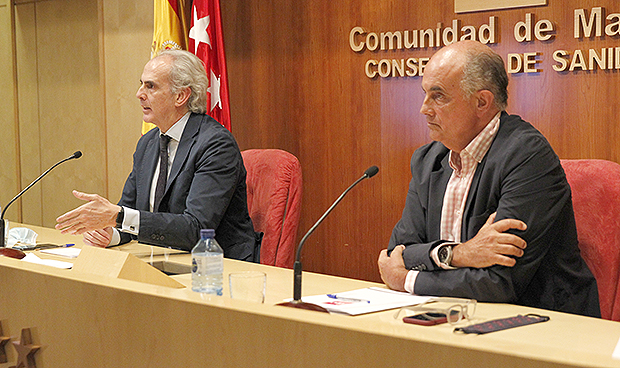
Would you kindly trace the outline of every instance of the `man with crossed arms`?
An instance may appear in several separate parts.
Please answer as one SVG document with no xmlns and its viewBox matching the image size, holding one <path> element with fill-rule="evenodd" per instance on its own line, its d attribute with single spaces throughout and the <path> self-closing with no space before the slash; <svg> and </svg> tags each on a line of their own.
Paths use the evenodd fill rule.
<svg viewBox="0 0 620 368">
<path fill-rule="evenodd" d="M 509 115 L 505 112 L 508 80 L 502 58 L 488 47 L 476 41 L 462 41 L 440 49 L 427 64 L 422 83 L 426 95 L 420 112 L 426 116 L 431 139 L 435 141 L 416 150 L 411 161 L 412 176 L 402 217 L 394 229 L 387 249 L 381 252 L 378 263 L 383 282 L 392 289 L 425 295 L 471 298 L 486 302 L 503 302 L 591 316 L 600 317 L 596 281 L 580 254 L 569 186 L 557 155 L 539 131 L 516 115 Z"/>
</svg>

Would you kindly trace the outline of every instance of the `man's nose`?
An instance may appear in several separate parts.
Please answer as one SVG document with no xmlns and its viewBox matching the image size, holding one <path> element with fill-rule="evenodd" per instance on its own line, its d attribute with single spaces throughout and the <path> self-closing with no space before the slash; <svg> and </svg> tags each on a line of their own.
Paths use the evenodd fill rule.
<svg viewBox="0 0 620 368">
<path fill-rule="evenodd" d="M 136 97 L 141 100 L 145 98 L 144 97 L 143 86 L 141 85 L 138 89 L 136 93 Z"/>
<path fill-rule="evenodd" d="M 424 114 L 425 115 L 430 115 L 432 114 L 432 110 L 429 105 L 428 102 L 428 98 L 426 95 L 420 109 L 420 113 Z"/>
</svg>

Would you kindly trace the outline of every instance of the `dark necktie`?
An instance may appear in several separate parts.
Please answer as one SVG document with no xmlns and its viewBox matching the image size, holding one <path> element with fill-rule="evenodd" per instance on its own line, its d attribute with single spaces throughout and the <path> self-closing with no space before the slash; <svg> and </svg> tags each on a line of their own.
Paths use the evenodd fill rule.
<svg viewBox="0 0 620 368">
<path fill-rule="evenodd" d="M 165 135 L 160 135 L 160 148 L 159 152 L 160 160 L 160 168 L 156 187 L 154 199 L 153 212 L 158 212 L 159 206 L 163 197 L 166 187 L 167 176 L 168 170 L 168 144 L 171 138 Z"/>
</svg>

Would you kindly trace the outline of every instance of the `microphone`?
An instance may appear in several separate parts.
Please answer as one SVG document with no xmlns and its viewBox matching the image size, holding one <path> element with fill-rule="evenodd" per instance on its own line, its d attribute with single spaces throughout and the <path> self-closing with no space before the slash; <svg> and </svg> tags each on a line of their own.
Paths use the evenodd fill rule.
<svg viewBox="0 0 620 368">
<path fill-rule="evenodd" d="M 53 169 L 59 165 L 67 161 L 80 158 L 82 155 L 82 151 L 77 151 L 70 156 L 58 162 L 44 172 L 36 179 L 14 197 L 4 208 L 0 216 L 0 248 L 6 247 L 6 237 L 8 229 L 8 222 L 4 218 L 4 216 L 8 208 L 8 207 L 45 176 Z"/>
<path fill-rule="evenodd" d="M 365 171 L 363 175 L 347 188 L 310 229 L 303 237 L 297 249 L 296 258 L 294 265 L 294 294 L 293 301 L 280 303 L 277 305 L 324 312 L 328 312 L 325 308 L 311 303 L 306 303 L 301 301 L 302 264 L 301 263 L 301 252 L 304 244 L 307 239 L 327 216 L 344 197 L 349 191 L 361 181 L 367 178 L 371 178 L 378 173 L 379 169 L 377 166 L 372 166 Z"/>
</svg>

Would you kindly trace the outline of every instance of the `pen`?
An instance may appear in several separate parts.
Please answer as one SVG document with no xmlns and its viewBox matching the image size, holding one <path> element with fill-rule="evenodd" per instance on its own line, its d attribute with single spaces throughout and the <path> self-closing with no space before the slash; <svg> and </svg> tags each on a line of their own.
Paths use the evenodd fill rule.
<svg viewBox="0 0 620 368">
<path fill-rule="evenodd" d="M 53 248 L 61 248 L 72 247 L 76 244 L 72 243 L 66 243 L 68 244 L 63 244 L 59 245 L 55 244 L 41 244 L 36 246 L 36 249 L 39 250 Z"/>
<path fill-rule="evenodd" d="M 340 297 L 335 294 L 327 294 L 328 297 L 332 299 L 336 299 L 344 301 L 357 302 L 363 302 L 370 303 L 370 300 L 366 300 L 353 298 Z"/>
</svg>

